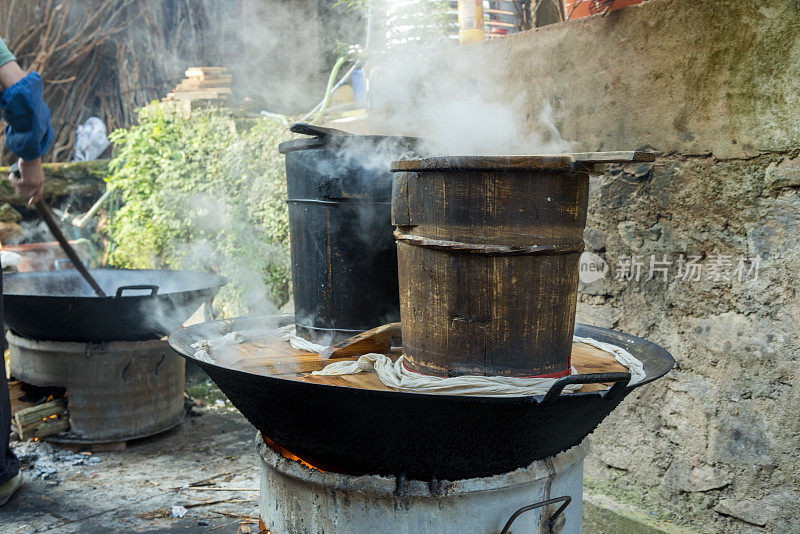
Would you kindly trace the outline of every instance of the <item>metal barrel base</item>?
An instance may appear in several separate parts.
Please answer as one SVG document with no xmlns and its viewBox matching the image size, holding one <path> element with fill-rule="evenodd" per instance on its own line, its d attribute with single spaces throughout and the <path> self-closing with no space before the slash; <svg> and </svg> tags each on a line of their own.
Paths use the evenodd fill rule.
<svg viewBox="0 0 800 534">
<path fill-rule="evenodd" d="M 99 344 L 71 342 L 36 341 L 7 332 L 12 375 L 23 382 L 39 386 L 56 386 L 66 388 L 71 431 L 61 437 L 73 443 L 105 443 L 131 440 L 163 432 L 179 424 L 184 416 L 185 362 L 170 347 L 166 340 L 154 340 L 135 342 L 112 342 Z"/>
<path fill-rule="evenodd" d="M 256 436 L 256 446 L 260 456 L 260 515 L 267 529 L 276 534 L 300 532 L 310 534 L 355 534 L 381 532 L 417 532 L 495 534 L 501 532 L 558 532 L 564 534 L 581 533 L 583 461 L 589 450 L 588 439 L 566 451 L 501 475 L 452 481 L 420 481 L 391 476 L 354 476 L 310 468 L 295 460 L 288 459 L 266 445 L 260 433 Z"/>
</svg>

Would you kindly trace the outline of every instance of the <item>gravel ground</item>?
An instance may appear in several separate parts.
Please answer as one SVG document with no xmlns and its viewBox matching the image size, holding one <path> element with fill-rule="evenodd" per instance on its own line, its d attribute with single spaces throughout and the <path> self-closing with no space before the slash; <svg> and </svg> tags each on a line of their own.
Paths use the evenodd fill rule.
<svg viewBox="0 0 800 534">
<path fill-rule="evenodd" d="M 179 427 L 154 437 L 129 442 L 126 451 L 79 453 L 61 450 L 45 442 L 11 442 L 22 462 L 23 485 L 9 503 L 0 509 L 1 530 L 5 534 L 39 532 L 80 533 L 137 532 L 195 532 L 236 533 L 246 518 L 258 519 L 258 495 L 257 456 L 254 445 L 255 430 L 227 401 L 219 400 L 218 390 L 209 386 L 206 408 L 192 408 L 192 413 Z M 193 392 L 202 392 L 205 382 L 193 386 Z M 258 524 L 248 524 L 253 533 L 258 532 Z M 239 488 L 247 491 L 227 491 L 222 488 Z"/>
</svg>

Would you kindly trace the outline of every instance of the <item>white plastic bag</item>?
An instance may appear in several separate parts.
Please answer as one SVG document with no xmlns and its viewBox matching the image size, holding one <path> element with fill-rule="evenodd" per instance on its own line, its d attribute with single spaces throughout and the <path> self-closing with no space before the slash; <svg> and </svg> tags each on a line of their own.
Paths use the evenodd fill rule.
<svg viewBox="0 0 800 534">
<path fill-rule="evenodd" d="M 107 128 L 101 119 L 97 117 L 91 117 L 82 124 L 78 126 L 76 132 L 75 153 L 71 161 L 85 161 L 98 159 L 110 144 L 107 134 Z"/>
</svg>

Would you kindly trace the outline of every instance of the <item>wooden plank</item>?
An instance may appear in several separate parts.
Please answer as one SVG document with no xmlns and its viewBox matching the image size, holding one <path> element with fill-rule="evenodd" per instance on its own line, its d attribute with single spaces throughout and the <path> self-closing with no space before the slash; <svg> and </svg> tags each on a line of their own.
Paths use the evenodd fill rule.
<svg viewBox="0 0 800 534">
<path fill-rule="evenodd" d="M 227 76 L 214 79 L 186 79 L 180 82 L 176 88 L 177 89 L 185 89 L 194 90 L 204 88 L 213 88 L 218 87 L 225 88 L 229 88 L 231 84 L 231 76 Z"/>
<path fill-rule="evenodd" d="M 17 412 L 23 409 L 33 407 L 34 403 L 20 400 L 25 394 L 22 388 L 23 383 L 17 380 L 10 380 L 8 384 L 9 397 L 11 402 L 11 415 L 12 419 Z"/>
<path fill-rule="evenodd" d="M 67 415 L 67 403 L 65 399 L 58 399 L 18 411 L 14 414 L 14 419 L 16 428 L 21 440 L 25 440 L 35 438 L 42 438 L 69 429 L 69 423 Z"/>
<path fill-rule="evenodd" d="M 57 399 L 47 402 L 20 410 L 15 413 L 15 421 L 19 427 L 24 427 L 39 422 L 53 415 L 57 416 L 66 412 L 67 404 L 65 399 Z"/>
<path fill-rule="evenodd" d="M 655 154 L 650 152 L 636 151 L 617 151 L 613 152 L 596 152 L 543 155 L 476 156 L 443 156 L 406 160 L 392 161 L 391 171 L 463 171 L 467 170 L 484 171 L 506 171 L 511 170 L 544 171 L 571 171 L 575 163 L 586 165 L 585 171 L 594 174 L 602 174 L 604 170 L 603 164 L 610 163 L 655 162 Z"/>
<path fill-rule="evenodd" d="M 577 163 L 619 163 L 642 162 L 651 162 L 655 161 L 655 153 L 640 151 L 611 151 L 609 152 L 600 152 L 570 153 L 565 155 Z"/>
<path fill-rule="evenodd" d="M 217 77 L 227 75 L 229 71 L 224 67 L 191 67 L 185 71 L 185 76 L 188 78 L 200 79 Z"/>
<path fill-rule="evenodd" d="M 339 358 L 370 353 L 386 353 L 391 347 L 391 342 L 392 338 L 400 335 L 401 324 L 398 322 L 383 325 L 361 333 L 329 347 L 322 352 L 322 356 L 329 358 Z"/>
<path fill-rule="evenodd" d="M 46 420 L 27 428 L 21 430 L 17 427 L 20 439 L 24 441 L 30 439 L 40 439 L 62 432 L 69 430 L 70 426 L 68 418 L 65 416 L 57 416 L 56 418 Z"/>
<path fill-rule="evenodd" d="M 500 170 L 557 171 L 568 171 L 572 169 L 573 159 L 568 155 L 514 155 L 512 156 L 441 156 L 417 159 L 395 161 L 391 163 L 391 171 L 425 171 L 482 170 L 487 171 Z"/>
<path fill-rule="evenodd" d="M 227 99 L 227 96 L 230 92 L 230 90 L 216 90 L 212 91 L 197 91 L 177 92 L 173 93 L 174 100 L 216 100 Z"/>
<path fill-rule="evenodd" d="M 212 73 L 221 73 L 229 71 L 227 67 L 217 66 L 191 66 L 186 71 L 186 75 L 188 76 L 194 73 L 199 73 L 203 74 Z"/>
<path fill-rule="evenodd" d="M 601 373 L 614 372 L 628 372 L 628 369 L 621 364 L 610 354 L 593 346 L 582 343 L 574 343 L 572 348 L 571 363 L 575 367 L 579 374 Z M 597 391 L 601 391 L 607 389 L 611 384 L 599 383 L 601 384 L 586 384 L 579 390 L 580 392 Z"/>
</svg>

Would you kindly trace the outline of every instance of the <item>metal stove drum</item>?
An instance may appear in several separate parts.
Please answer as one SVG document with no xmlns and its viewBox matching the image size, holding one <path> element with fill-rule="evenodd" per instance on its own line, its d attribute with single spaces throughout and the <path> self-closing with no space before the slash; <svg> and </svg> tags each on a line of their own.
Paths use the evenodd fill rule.
<svg viewBox="0 0 800 534">
<path fill-rule="evenodd" d="M 500 475 L 441 482 L 410 480 L 397 476 L 365 475 L 359 476 L 323 471 L 288 458 L 267 445 L 259 434 L 256 439 L 260 460 L 260 500 L 261 520 L 271 533 L 347 532 L 354 534 L 370 534 L 380 532 L 427 532 L 441 534 L 531 532 L 567 532 L 579 532 L 582 518 L 582 463 L 589 449 L 588 440 L 559 454 Z"/>
<path fill-rule="evenodd" d="M 65 389 L 70 430 L 44 438 L 49 441 L 71 444 L 119 444 L 165 431 L 179 424 L 184 418 L 185 363 L 170 347 L 164 336 L 181 325 L 202 303 L 210 300 L 225 282 L 225 278 L 199 273 L 146 270 L 93 270 L 92 274 L 110 296 L 97 298 L 74 269 L 28 272 L 4 275 L 4 319 L 10 329 L 7 334 L 12 375 L 26 384 Z"/>
</svg>

